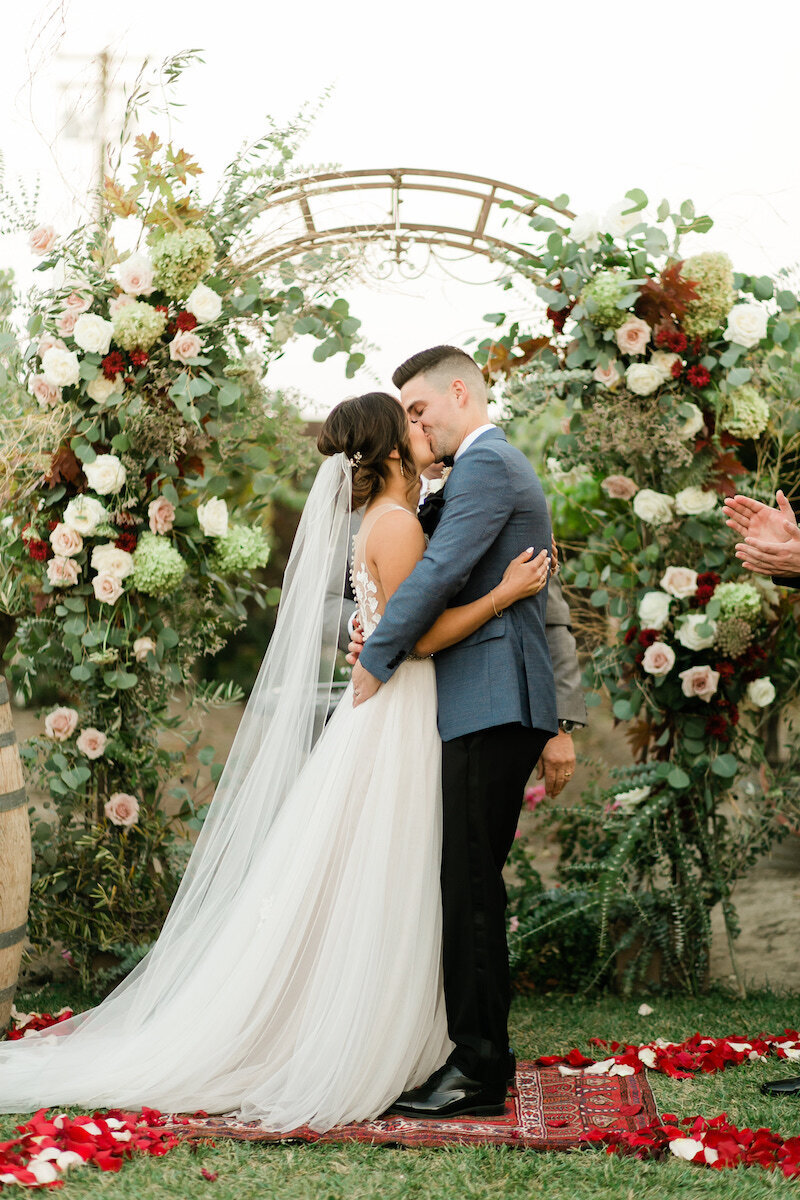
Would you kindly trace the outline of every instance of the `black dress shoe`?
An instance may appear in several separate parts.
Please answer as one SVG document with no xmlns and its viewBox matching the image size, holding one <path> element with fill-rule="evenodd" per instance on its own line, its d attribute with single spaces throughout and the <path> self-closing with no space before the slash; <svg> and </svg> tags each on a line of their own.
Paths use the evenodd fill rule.
<svg viewBox="0 0 800 1200">
<path fill-rule="evenodd" d="M 800 1076 L 796 1076 L 765 1083 L 761 1085 L 761 1092 L 767 1095 L 775 1096 L 796 1095 L 800 1095 Z"/>
<path fill-rule="evenodd" d="M 505 1084 L 491 1088 L 480 1082 L 466 1076 L 455 1066 L 445 1063 L 422 1086 L 402 1094 L 389 1109 L 386 1114 L 421 1119 L 432 1119 L 465 1115 L 501 1115 L 505 1110 Z"/>
<path fill-rule="evenodd" d="M 509 1045 L 508 1054 L 508 1066 L 507 1087 L 511 1088 L 515 1086 L 516 1076 L 516 1057 L 513 1049 Z"/>
</svg>

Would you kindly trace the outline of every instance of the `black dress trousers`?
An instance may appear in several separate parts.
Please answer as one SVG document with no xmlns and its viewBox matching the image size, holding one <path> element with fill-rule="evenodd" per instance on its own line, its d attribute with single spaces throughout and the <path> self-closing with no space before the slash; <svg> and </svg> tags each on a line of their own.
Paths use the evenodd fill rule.
<svg viewBox="0 0 800 1200">
<path fill-rule="evenodd" d="M 501 873 L 515 836 L 526 784 L 551 733 L 508 723 L 443 742 L 443 836 L 442 875 L 444 985 L 449 1035 L 455 1046 L 448 1061 L 470 1077 L 490 1087 L 500 1087 L 508 1076 L 508 1015 L 510 1004 L 510 983 L 506 929 L 506 890 Z"/>
</svg>

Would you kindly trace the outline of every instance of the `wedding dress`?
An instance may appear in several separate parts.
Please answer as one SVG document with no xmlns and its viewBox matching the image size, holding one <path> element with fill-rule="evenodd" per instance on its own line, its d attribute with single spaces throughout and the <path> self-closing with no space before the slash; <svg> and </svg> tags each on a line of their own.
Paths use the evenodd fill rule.
<svg viewBox="0 0 800 1200">
<path fill-rule="evenodd" d="M 441 979 L 440 825 L 440 745 L 433 660 L 407 660 L 369 702 L 353 709 L 350 686 L 312 750 L 318 665 L 326 662 L 321 616 L 329 573 L 346 569 L 332 557 L 349 509 L 350 470 L 340 455 L 323 463 L 295 540 L 275 632 L 197 846 L 159 940 L 137 969 L 98 1007 L 44 1033 L 0 1046 L 0 1111 L 20 1112 L 51 1105 L 155 1107 L 167 1112 L 231 1112 L 283 1133 L 306 1123 L 316 1130 L 377 1116 L 405 1089 L 423 1082 L 450 1052 Z M 352 580 L 365 636 L 375 630 L 385 603 L 379 585 L 367 568 L 366 542 L 382 516 L 397 505 L 384 504 L 367 515 L 354 541 Z"/>
</svg>

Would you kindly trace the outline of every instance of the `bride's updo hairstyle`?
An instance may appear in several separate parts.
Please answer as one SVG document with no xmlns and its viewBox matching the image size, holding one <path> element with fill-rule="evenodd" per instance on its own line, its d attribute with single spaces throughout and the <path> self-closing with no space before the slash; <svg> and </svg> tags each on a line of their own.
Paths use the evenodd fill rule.
<svg viewBox="0 0 800 1200">
<path fill-rule="evenodd" d="M 417 482 L 418 470 L 410 448 L 407 415 L 398 400 L 386 393 L 371 392 L 344 401 L 337 405 L 326 418 L 317 442 L 319 451 L 327 457 L 341 452 L 350 460 L 352 468 L 352 508 L 359 509 L 383 492 L 389 473 L 388 459 L 392 451 L 398 449 L 401 468 L 410 488 Z"/>
</svg>

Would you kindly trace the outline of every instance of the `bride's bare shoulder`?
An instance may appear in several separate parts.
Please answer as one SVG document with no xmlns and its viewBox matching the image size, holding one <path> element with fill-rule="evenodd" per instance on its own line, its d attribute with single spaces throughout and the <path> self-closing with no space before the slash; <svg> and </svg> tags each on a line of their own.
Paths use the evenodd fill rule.
<svg viewBox="0 0 800 1200">
<path fill-rule="evenodd" d="M 374 523 L 369 532 L 366 548 L 370 557 L 377 561 L 389 554 L 393 556 L 399 553 L 413 554 L 419 557 L 425 548 L 425 540 L 422 528 L 415 514 L 399 505 L 376 514 Z"/>
</svg>

